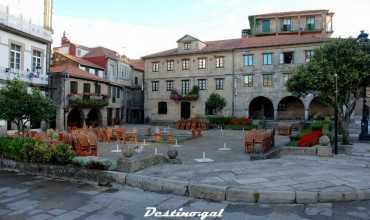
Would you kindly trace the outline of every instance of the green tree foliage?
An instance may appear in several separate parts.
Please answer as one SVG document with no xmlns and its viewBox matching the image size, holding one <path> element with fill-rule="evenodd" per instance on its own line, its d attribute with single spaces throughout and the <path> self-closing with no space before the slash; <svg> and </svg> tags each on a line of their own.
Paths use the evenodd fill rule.
<svg viewBox="0 0 370 220">
<path fill-rule="evenodd" d="M 320 97 L 327 104 L 335 108 L 335 79 L 337 74 L 338 86 L 338 102 L 339 124 L 342 129 L 343 143 L 348 143 L 348 127 L 350 122 L 350 118 L 358 101 L 363 95 L 364 88 L 370 77 L 370 44 L 358 44 L 357 40 L 352 38 L 344 39 L 338 39 L 330 40 L 317 49 L 314 54 L 309 63 L 298 67 L 293 71 L 292 76 L 287 83 L 288 90 L 293 93 L 299 96 L 304 96 L 311 93 Z"/>
<path fill-rule="evenodd" d="M 22 132 L 26 129 L 31 120 L 35 121 L 39 121 L 43 120 L 47 121 L 55 116 L 55 107 L 51 100 L 40 93 L 39 89 L 33 88 L 31 92 L 27 92 L 27 86 L 25 83 L 18 80 L 11 80 L 13 81 L 8 81 L 6 86 L 0 90 L 0 119 L 1 119 L 13 122 L 17 125 L 17 129 Z"/>
<path fill-rule="evenodd" d="M 216 93 L 212 93 L 207 100 L 205 104 L 209 112 L 216 113 L 220 111 L 225 107 L 227 103 L 225 98 L 220 95 Z"/>
</svg>

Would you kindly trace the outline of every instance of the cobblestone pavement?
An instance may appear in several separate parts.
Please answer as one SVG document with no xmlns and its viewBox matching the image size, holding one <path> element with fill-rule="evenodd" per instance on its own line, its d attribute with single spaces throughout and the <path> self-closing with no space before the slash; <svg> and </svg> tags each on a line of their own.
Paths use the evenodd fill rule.
<svg viewBox="0 0 370 220">
<path fill-rule="evenodd" d="M 224 130 L 221 134 L 221 130 L 217 129 L 205 130 L 202 137 L 201 137 L 185 141 L 180 143 L 181 147 L 175 148 L 172 145 L 151 143 L 144 147 L 144 152 L 148 154 L 154 154 L 155 149 L 156 147 L 159 153 L 166 154 L 169 149 L 176 149 L 179 153 L 179 157 L 184 164 L 197 164 L 194 159 L 202 157 L 203 152 L 205 152 L 207 158 L 211 158 L 216 162 L 225 162 L 244 161 L 249 160 L 249 155 L 244 152 L 244 135 L 243 131 L 231 130 Z M 116 144 L 100 144 L 98 147 L 98 156 L 105 157 L 112 159 L 118 159 L 121 155 L 121 153 L 112 153 L 111 151 L 116 148 Z M 276 135 L 275 140 L 277 146 L 285 146 L 289 141 L 289 137 Z M 225 145 L 226 142 L 226 146 L 232 150 L 228 152 L 217 150 Z M 187 132 L 190 136 L 191 131 L 186 131 L 173 129 L 175 133 L 179 132 L 182 133 Z M 144 125 L 135 125 L 136 128 L 142 129 Z M 133 124 L 128 127 L 132 128 Z M 155 130 L 153 126 L 151 130 Z"/>
<path fill-rule="evenodd" d="M 169 165 L 159 165 L 137 172 L 141 174 L 165 178 L 181 180 L 187 180 L 191 182 L 220 185 L 226 185 L 230 186 L 234 185 L 252 189 L 268 191 L 269 190 L 275 191 L 279 190 L 286 191 L 337 191 L 350 192 L 359 189 L 370 189 L 370 158 L 344 155 L 338 155 L 333 158 L 325 158 L 306 156 L 290 156 L 284 156 L 278 159 L 221 163 L 195 164 Z"/>
<path fill-rule="evenodd" d="M 151 206 L 163 211 L 182 208 L 186 211 L 218 211 L 225 208 L 223 219 L 230 220 L 236 220 L 243 219 L 251 220 L 274 219 L 292 220 L 309 219 L 370 219 L 370 201 L 332 204 L 333 203 L 327 203 L 307 205 L 263 205 L 227 203 L 218 203 L 178 196 L 163 194 L 152 193 L 126 187 L 119 189 L 100 188 L 85 184 L 77 183 L 13 173 L 0 170 L 0 219 L 3 220 L 27 219 L 32 220 L 44 220 L 48 219 L 59 220 L 86 219 L 93 220 L 116 219 L 125 220 L 148 219 L 160 219 L 158 218 L 144 218 L 145 208 Z"/>
</svg>

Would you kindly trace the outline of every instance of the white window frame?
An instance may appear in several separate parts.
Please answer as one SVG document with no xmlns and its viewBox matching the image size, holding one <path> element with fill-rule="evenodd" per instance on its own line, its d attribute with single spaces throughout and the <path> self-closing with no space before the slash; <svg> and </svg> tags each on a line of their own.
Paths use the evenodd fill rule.
<svg viewBox="0 0 370 220">
<path fill-rule="evenodd" d="M 217 78 L 215 79 L 216 83 L 216 90 L 224 90 L 224 78 Z"/>
<path fill-rule="evenodd" d="M 167 60 L 167 71 L 174 71 L 174 60 Z"/>
<path fill-rule="evenodd" d="M 22 60 L 21 54 L 22 50 L 22 46 L 18 44 L 12 43 L 11 42 L 10 49 L 10 57 L 9 62 L 10 60 L 9 67 L 14 71 L 20 71 L 21 69 Z M 14 45 L 14 49 L 13 47 Z"/>
<path fill-rule="evenodd" d="M 199 90 L 207 90 L 207 79 L 198 79 L 197 82 L 198 82 L 198 86 Z"/>
<path fill-rule="evenodd" d="M 206 69 L 206 58 L 198 58 L 198 69 Z"/>
<path fill-rule="evenodd" d="M 254 65 L 253 62 L 254 61 L 253 54 L 248 54 L 244 55 L 244 66 L 252 66 Z"/>
<path fill-rule="evenodd" d="M 263 53 L 263 65 L 272 65 L 272 58 L 273 54 L 271 53 Z"/>
<path fill-rule="evenodd" d="M 153 62 L 152 65 L 152 72 L 159 72 L 159 62 Z"/>
<path fill-rule="evenodd" d="M 243 82 L 245 87 L 253 87 L 253 78 L 254 78 L 253 74 L 246 74 L 248 75 L 244 75 L 244 77 Z"/>
<path fill-rule="evenodd" d="M 216 59 L 216 68 L 223 68 L 224 66 L 224 56 L 218 56 L 214 59 Z"/>
<path fill-rule="evenodd" d="M 39 74 L 42 72 L 42 51 L 35 49 L 33 49 L 32 52 L 32 72 Z M 40 68 L 37 68 L 38 67 Z"/>
</svg>

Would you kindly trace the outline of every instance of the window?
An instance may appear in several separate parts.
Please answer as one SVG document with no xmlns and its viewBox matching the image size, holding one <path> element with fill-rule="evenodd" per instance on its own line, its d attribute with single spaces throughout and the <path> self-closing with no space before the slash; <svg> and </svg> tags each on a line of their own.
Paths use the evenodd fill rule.
<svg viewBox="0 0 370 220">
<path fill-rule="evenodd" d="M 158 72 L 159 70 L 159 62 L 153 62 L 152 65 L 152 71 L 154 72 Z"/>
<path fill-rule="evenodd" d="M 120 98 L 121 90 L 121 88 L 117 87 L 116 91 L 117 93 L 116 97 L 117 95 L 117 98 Z"/>
<path fill-rule="evenodd" d="M 199 90 L 207 90 L 207 80 L 205 79 L 198 79 L 198 86 Z"/>
<path fill-rule="evenodd" d="M 111 90 L 111 87 L 109 85 L 108 88 L 108 95 L 110 98 L 112 94 Z"/>
<path fill-rule="evenodd" d="M 77 94 L 78 92 L 78 82 L 76 81 L 71 81 L 70 84 L 70 93 L 73 94 Z"/>
<path fill-rule="evenodd" d="M 270 31 L 270 20 L 263 20 L 262 23 L 262 32 L 265 33 L 269 33 Z"/>
<path fill-rule="evenodd" d="M 37 50 L 33 50 L 32 53 L 32 72 L 37 73 L 39 74 L 41 71 L 41 51 Z"/>
<path fill-rule="evenodd" d="M 190 60 L 188 59 L 183 59 L 182 62 L 182 70 L 189 70 L 189 66 Z"/>
<path fill-rule="evenodd" d="M 181 83 L 181 93 L 184 95 L 188 94 L 190 89 L 190 80 L 182 80 Z"/>
<path fill-rule="evenodd" d="M 168 60 L 167 63 L 167 71 L 173 71 L 174 69 L 174 60 Z"/>
<path fill-rule="evenodd" d="M 306 26 L 307 30 L 314 30 L 315 28 L 315 16 L 308 16 L 306 19 Z"/>
<path fill-rule="evenodd" d="M 83 89 L 84 93 L 90 93 L 90 84 L 88 83 L 84 83 L 83 85 Z"/>
<path fill-rule="evenodd" d="M 95 93 L 96 95 L 100 95 L 101 93 L 101 88 L 100 84 L 96 83 L 95 86 Z"/>
<path fill-rule="evenodd" d="M 294 53 L 292 52 L 284 52 L 280 54 L 280 64 L 293 64 L 294 58 Z"/>
<path fill-rule="evenodd" d="M 253 64 L 253 55 L 251 54 L 247 54 L 249 55 L 244 55 L 244 66 L 252 66 Z"/>
<path fill-rule="evenodd" d="M 97 69 L 93 70 L 96 71 L 93 73 L 97 76 L 99 76 L 99 70 Z"/>
<path fill-rule="evenodd" d="M 263 56 L 263 64 L 266 65 L 271 65 L 272 63 L 272 53 L 264 53 Z"/>
<path fill-rule="evenodd" d="M 159 91 L 159 81 L 152 81 L 152 91 Z"/>
<path fill-rule="evenodd" d="M 292 29 L 292 22 L 291 18 L 285 18 L 284 20 L 283 18 L 282 31 L 291 31 Z"/>
<path fill-rule="evenodd" d="M 158 114 L 167 114 L 167 103 L 165 102 L 159 102 L 158 105 Z"/>
<path fill-rule="evenodd" d="M 135 77 L 134 80 L 135 85 L 138 85 L 138 77 Z"/>
<path fill-rule="evenodd" d="M 216 57 L 216 68 L 223 68 L 224 66 L 224 57 L 222 56 L 218 57 Z"/>
<path fill-rule="evenodd" d="M 216 79 L 216 90 L 223 90 L 224 88 L 224 79 L 222 78 L 218 78 L 220 79 Z"/>
<path fill-rule="evenodd" d="M 111 94 L 112 92 L 112 103 L 115 103 L 116 102 L 116 98 L 117 92 L 116 93 L 117 88 L 115 87 L 111 87 L 112 91 Z"/>
<path fill-rule="evenodd" d="M 206 58 L 198 58 L 198 69 L 205 69 L 206 67 Z"/>
<path fill-rule="evenodd" d="M 272 85 L 273 75 L 271 74 L 264 74 L 263 77 L 263 87 L 272 87 Z"/>
<path fill-rule="evenodd" d="M 21 46 L 15 44 L 11 44 L 10 57 L 10 68 L 14 70 L 20 70 L 21 60 Z"/>
<path fill-rule="evenodd" d="M 247 75 L 245 75 L 244 78 L 244 86 L 249 87 L 253 87 L 253 75 L 251 74 Z"/>
<path fill-rule="evenodd" d="M 314 51 L 312 50 L 306 50 L 305 53 L 305 62 L 309 62 L 314 55 Z"/>
<path fill-rule="evenodd" d="M 185 42 L 184 44 L 184 48 L 185 50 L 189 50 L 191 47 L 191 43 L 189 42 Z"/>
<path fill-rule="evenodd" d="M 174 88 L 174 81 L 172 80 L 167 80 L 166 83 L 166 90 L 168 91 L 172 91 Z"/>
</svg>

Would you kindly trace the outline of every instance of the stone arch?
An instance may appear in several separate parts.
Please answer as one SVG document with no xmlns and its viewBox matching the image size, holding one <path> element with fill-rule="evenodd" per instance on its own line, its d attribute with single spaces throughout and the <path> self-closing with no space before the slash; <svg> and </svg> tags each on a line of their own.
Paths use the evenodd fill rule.
<svg viewBox="0 0 370 220">
<path fill-rule="evenodd" d="M 328 116 L 332 116 L 334 115 L 334 111 L 332 107 L 328 105 L 324 102 L 321 100 L 319 96 L 315 96 L 311 101 L 309 105 L 309 118 L 310 120 L 317 119 L 322 119 Z"/>
<path fill-rule="evenodd" d="M 305 118 L 305 106 L 303 101 L 297 97 L 293 96 L 286 96 L 279 101 L 277 111 L 277 119 L 282 120 L 304 120 Z"/>
<path fill-rule="evenodd" d="M 102 126 L 102 115 L 99 109 L 98 109 L 92 108 L 87 115 L 86 121 L 86 125 L 90 127 L 97 127 Z"/>
<path fill-rule="evenodd" d="M 274 109 L 273 102 L 268 98 L 263 96 L 260 96 L 253 98 L 249 105 L 249 117 L 253 119 L 270 119 L 270 120 L 274 119 Z"/>
<path fill-rule="evenodd" d="M 67 120 L 67 126 L 69 127 L 73 127 L 82 128 L 84 123 L 84 116 L 83 112 L 79 109 L 78 108 L 74 108 L 68 113 Z"/>
</svg>

